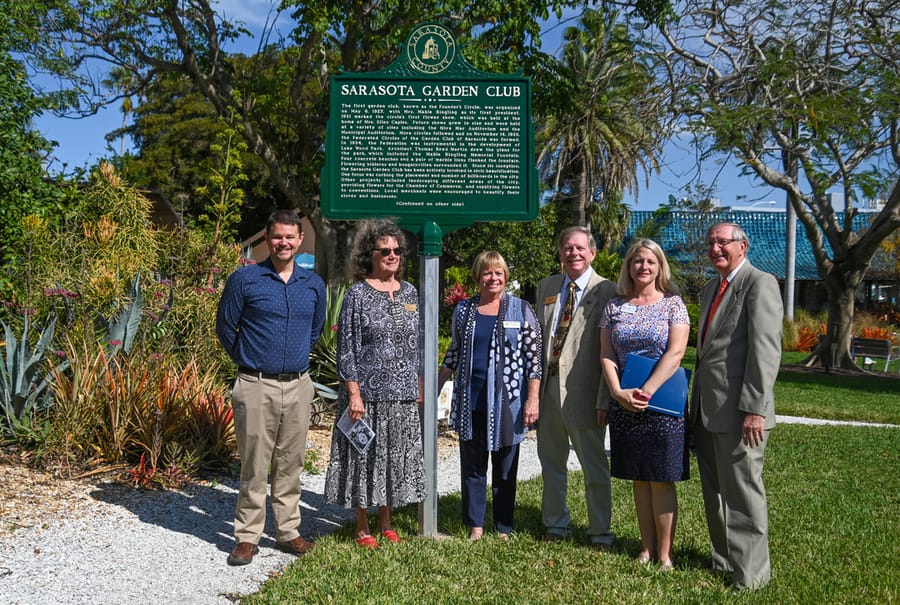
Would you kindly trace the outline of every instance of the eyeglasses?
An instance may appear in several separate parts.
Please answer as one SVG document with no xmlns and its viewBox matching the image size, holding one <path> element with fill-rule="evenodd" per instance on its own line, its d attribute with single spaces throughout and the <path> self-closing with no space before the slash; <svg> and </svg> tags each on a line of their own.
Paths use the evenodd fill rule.
<svg viewBox="0 0 900 605">
<path fill-rule="evenodd" d="M 712 248 L 716 246 L 723 248 L 728 245 L 734 242 L 740 240 L 734 239 L 719 239 L 717 240 L 711 240 L 706 242 L 708 248 Z"/>
<path fill-rule="evenodd" d="M 379 252 L 382 256 L 387 257 L 392 253 L 396 256 L 401 256 L 403 252 L 403 249 L 399 247 L 395 248 L 389 248 L 385 247 L 385 248 L 374 249 L 373 252 Z"/>
</svg>

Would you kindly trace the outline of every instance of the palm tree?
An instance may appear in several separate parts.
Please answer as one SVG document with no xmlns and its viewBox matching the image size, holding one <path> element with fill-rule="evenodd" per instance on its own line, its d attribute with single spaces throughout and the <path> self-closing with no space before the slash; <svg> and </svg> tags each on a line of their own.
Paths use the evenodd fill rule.
<svg viewBox="0 0 900 605">
<path fill-rule="evenodd" d="M 561 58 L 557 65 L 560 91 L 544 119 L 538 167 L 543 180 L 551 186 L 557 200 L 571 209 L 572 223 L 590 227 L 594 219 L 601 219 L 606 230 L 613 223 L 627 220 L 628 209 L 621 201 L 623 190 L 637 190 L 639 167 L 646 177 L 659 166 L 663 113 L 659 95 L 655 89 L 651 65 L 637 52 L 626 23 L 617 23 L 618 13 L 586 9 L 578 25 L 566 30 Z M 625 229 L 621 227 L 604 239 L 607 245 L 615 245 Z"/>
<path fill-rule="evenodd" d="M 123 67 L 119 66 L 110 70 L 108 78 L 103 81 L 104 86 L 121 96 L 122 100 L 121 110 L 123 114 L 122 125 L 120 129 L 111 135 L 119 134 L 120 142 L 120 156 L 124 156 L 125 152 L 125 137 L 127 130 L 127 121 L 134 108 L 132 96 L 137 87 L 138 80 L 134 72 Z"/>
</svg>

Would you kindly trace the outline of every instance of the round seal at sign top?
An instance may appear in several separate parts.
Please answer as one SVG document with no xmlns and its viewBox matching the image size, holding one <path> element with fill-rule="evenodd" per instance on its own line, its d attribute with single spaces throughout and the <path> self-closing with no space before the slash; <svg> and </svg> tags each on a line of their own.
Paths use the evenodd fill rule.
<svg viewBox="0 0 900 605">
<path fill-rule="evenodd" d="M 406 47 L 406 54 L 411 66 L 416 70 L 425 74 L 436 74 L 442 72 L 452 64 L 456 51 L 456 45 L 455 40 L 451 32 L 443 26 L 435 24 L 423 24 L 416 28 L 409 36 Z"/>
</svg>

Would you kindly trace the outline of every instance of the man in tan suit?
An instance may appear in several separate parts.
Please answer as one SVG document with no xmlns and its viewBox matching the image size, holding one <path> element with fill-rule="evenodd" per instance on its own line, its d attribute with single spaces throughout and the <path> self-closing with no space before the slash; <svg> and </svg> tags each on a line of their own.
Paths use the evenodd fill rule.
<svg viewBox="0 0 900 605">
<path fill-rule="evenodd" d="M 719 276 L 706 284 L 702 292 L 696 366 L 694 372 L 689 421 L 694 437 L 712 549 L 712 570 L 729 573 L 736 589 L 757 589 L 767 585 L 771 575 L 768 545 L 768 524 L 766 496 L 762 479 L 765 445 L 775 422 L 773 389 L 780 363 L 783 308 L 778 284 L 774 277 L 753 267 L 746 258 L 749 243 L 743 230 L 733 222 L 712 225 L 706 236 L 709 258 Z"/>
<path fill-rule="evenodd" d="M 543 480 L 542 517 L 546 529 L 545 540 L 559 540 L 569 535 L 570 514 L 566 503 L 567 489 L 567 464 L 570 440 L 583 469 L 589 524 L 587 534 L 593 547 L 606 550 L 615 538 L 610 531 L 611 499 L 609 467 L 604 445 L 609 394 L 600 369 L 600 316 L 606 304 L 616 293 L 616 284 L 597 275 L 591 267 L 596 251 L 596 243 L 590 231 L 583 227 L 569 227 L 558 238 L 559 259 L 566 272 L 546 278 L 538 285 L 537 311 L 545 336 L 545 350 L 537 442 Z"/>
</svg>

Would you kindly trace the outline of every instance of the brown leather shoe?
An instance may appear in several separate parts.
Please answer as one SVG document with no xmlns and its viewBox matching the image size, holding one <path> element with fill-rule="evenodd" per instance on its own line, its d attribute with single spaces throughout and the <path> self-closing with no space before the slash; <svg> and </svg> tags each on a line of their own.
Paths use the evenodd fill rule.
<svg viewBox="0 0 900 605">
<path fill-rule="evenodd" d="M 276 546 L 281 550 L 298 556 L 308 553 L 315 545 L 299 536 L 292 540 L 284 542 L 276 542 Z"/>
<path fill-rule="evenodd" d="M 541 541 L 546 542 L 557 542 L 562 541 L 567 538 L 561 534 L 553 532 L 547 532 L 541 537 Z"/>
<path fill-rule="evenodd" d="M 234 566 L 246 565 L 250 563 L 255 555 L 259 550 L 256 544 L 248 542 L 239 542 L 234 548 L 227 559 L 227 564 Z"/>
</svg>

